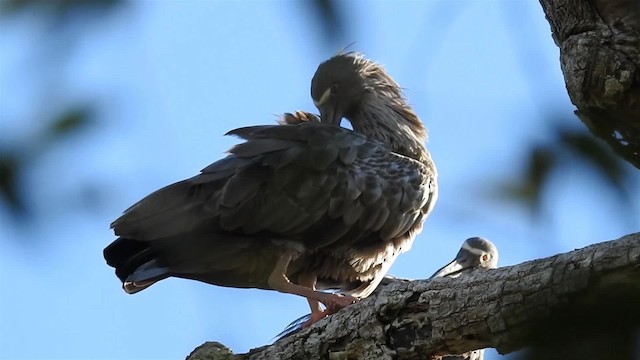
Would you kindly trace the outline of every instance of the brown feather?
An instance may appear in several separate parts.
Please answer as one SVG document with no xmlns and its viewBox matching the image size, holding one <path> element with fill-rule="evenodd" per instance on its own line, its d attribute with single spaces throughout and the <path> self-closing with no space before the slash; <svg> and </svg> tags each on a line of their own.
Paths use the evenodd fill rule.
<svg viewBox="0 0 640 360">
<path fill-rule="evenodd" d="M 287 125 L 242 127 L 227 132 L 245 141 L 229 150 L 229 156 L 206 167 L 199 175 L 156 191 L 130 208 L 112 224 L 118 239 L 104 250 L 104 256 L 124 283 L 144 284 L 171 276 L 192 279 L 223 286 L 274 289 L 270 275 L 297 280 L 314 274 L 319 284 L 334 284 L 355 296 L 364 297 L 371 293 L 399 254 L 409 248 L 437 197 L 436 170 L 424 145 L 426 130 L 405 100 L 399 87 L 381 66 L 356 54 L 341 54 L 320 65 L 312 81 L 312 95 L 322 114 L 326 114 L 327 107 L 340 110 L 351 121 L 354 131 L 328 124 L 309 113 L 299 112 L 285 115 L 280 122 Z M 326 105 L 319 104 L 322 94 L 329 94 Z M 344 93 L 332 94 L 333 89 L 340 89 Z"/>
</svg>

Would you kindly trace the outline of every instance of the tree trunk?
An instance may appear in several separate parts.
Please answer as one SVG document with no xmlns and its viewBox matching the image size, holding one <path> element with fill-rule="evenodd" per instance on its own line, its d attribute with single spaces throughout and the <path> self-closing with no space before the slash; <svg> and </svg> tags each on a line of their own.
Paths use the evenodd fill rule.
<svg viewBox="0 0 640 360">
<path fill-rule="evenodd" d="M 575 113 L 593 133 L 607 142 L 616 153 L 640 169 L 640 0 L 540 0 L 551 27 L 553 39 L 560 49 L 560 61 L 567 89 L 572 102 L 578 109 Z"/>
<path fill-rule="evenodd" d="M 573 332 L 586 332 L 592 327 L 608 332 L 606 325 L 636 333 L 640 327 L 640 248 L 640 232 L 616 240 L 597 244 L 567 253 L 493 270 L 476 271 L 472 274 L 454 279 L 442 278 L 393 283 L 385 287 L 377 296 L 366 299 L 320 321 L 310 328 L 280 340 L 274 344 L 253 350 L 247 354 L 233 355 L 219 343 L 206 343 L 188 356 L 186 360 L 222 359 L 428 359 L 432 356 L 461 353 L 480 348 L 493 347 L 503 354 L 549 341 L 547 336 L 539 336 L 570 325 Z M 619 354 L 633 354 L 634 337 L 630 336 L 630 341 L 618 346 L 625 346 L 630 349 L 616 349 L 617 359 L 624 359 Z M 587 321 L 584 327 L 573 315 Z"/>
</svg>

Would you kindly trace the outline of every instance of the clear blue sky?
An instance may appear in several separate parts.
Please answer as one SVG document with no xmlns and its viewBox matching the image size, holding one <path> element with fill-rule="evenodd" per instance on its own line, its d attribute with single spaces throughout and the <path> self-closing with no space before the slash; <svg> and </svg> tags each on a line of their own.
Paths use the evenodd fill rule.
<svg viewBox="0 0 640 360">
<path fill-rule="evenodd" d="M 276 114 L 297 109 L 314 110 L 309 94 L 310 80 L 317 65 L 341 47 L 355 41 L 352 47 L 383 63 L 400 84 L 431 133 L 428 145 L 439 169 L 440 197 L 412 251 L 401 256 L 390 271 L 398 277 L 425 278 L 453 257 L 464 238 L 479 235 L 493 240 L 500 250 L 502 266 L 570 250 L 639 230 L 640 219 L 623 215 L 595 177 L 584 177 L 584 168 L 572 165 L 554 179 L 545 197 L 545 221 L 533 221 L 524 208 L 497 200 L 490 184 L 515 177 L 529 144 L 545 140 L 552 132 L 548 114 L 561 114 L 567 126 L 580 126 L 567 95 L 559 66 L 559 53 L 539 4 L 533 1 L 475 2 L 423 1 L 349 3 L 348 34 L 340 44 L 327 44 L 310 12 L 298 2 L 216 1 L 144 1 L 126 5 L 79 36 L 75 50 L 62 68 L 33 73 L 33 51 L 47 30 L 36 26 L 28 14 L 0 25 L 0 141 L 18 141 L 40 130 L 45 124 L 24 122 L 52 109 L 43 104 L 33 77 L 68 78 L 59 96 L 76 101 L 92 96 L 100 99 L 99 123 L 57 146 L 32 167 L 23 179 L 37 219 L 27 226 L 14 223 L 7 209 L 0 208 L 0 359 L 180 359 L 206 340 L 217 340 L 239 353 L 268 343 L 286 324 L 309 310 L 304 298 L 272 292 L 224 288 L 171 278 L 133 296 L 124 294 L 111 268 L 104 263 L 101 250 L 115 238 L 108 226 L 125 208 L 155 189 L 190 176 L 222 156 L 236 140 L 222 135 L 232 128 L 252 124 L 273 124 Z M 103 196 L 100 207 L 86 208 L 79 195 L 87 185 L 97 183 Z M 640 201 L 636 196 L 628 212 L 637 215 Z"/>
</svg>

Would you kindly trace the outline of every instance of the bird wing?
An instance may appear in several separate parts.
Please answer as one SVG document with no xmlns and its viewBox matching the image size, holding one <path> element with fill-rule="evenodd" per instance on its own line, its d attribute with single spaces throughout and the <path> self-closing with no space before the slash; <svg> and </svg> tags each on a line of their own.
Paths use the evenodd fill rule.
<svg viewBox="0 0 640 360">
<path fill-rule="evenodd" d="M 288 126 L 255 126 L 236 129 L 227 133 L 247 140 L 229 150 L 230 155 L 206 167 L 199 175 L 163 188 L 151 194 L 125 211 L 112 225 L 118 236 L 145 241 L 176 236 L 202 228 L 241 235 L 263 234 L 270 238 L 302 241 L 306 247 L 315 248 L 329 245 L 339 240 L 358 241 L 352 237 L 348 240 L 343 237 L 353 229 L 362 234 L 378 233 L 378 238 L 390 239 L 405 233 L 425 215 L 434 197 L 435 181 L 433 171 L 418 161 L 390 152 L 383 144 L 347 129 L 313 122 Z"/>
<path fill-rule="evenodd" d="M 480 349 L 478 350 L 474 350 L 463 354 L 455 355 L 446 355 L 441 357 L 440 359 L 443 360 L 483 360 L 484 358 L 484 349 Z"/>
</svg>

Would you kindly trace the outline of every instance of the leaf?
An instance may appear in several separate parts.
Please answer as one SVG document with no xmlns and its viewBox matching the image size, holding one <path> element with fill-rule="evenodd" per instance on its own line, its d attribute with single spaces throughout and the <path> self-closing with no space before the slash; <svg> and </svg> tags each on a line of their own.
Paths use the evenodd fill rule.
<svg viewBox="0 0 640 360">
<path fill-rule="evenodd" d="M 70 109 L 55 119 L 54 119 L 47 132 L 54 137 L 64 136 L 68 134 L 79 130 L 87 126 L 91 121 L 93 113 L 88 107 L 84 106 Z"/>
<path fill-rule="evenodd" d="M 628 173 L 622 160 L 613 153 L 609 147 L 605 146 L 605 143 L 584 131 L 563 129 L 558 129 L 559 143 L 569 152 L 589 166 L 597 173 L 603 176 L 608 186 L 616 192 L 624 199 L 628 198 L 627 190 L 625 185 Z"/>
<path fill-rule="evenodd" d="M 328 41 L 335 40 L 343 34 L 344 30 L 344 24 L 341 19 L 340 12 L 338 9 L 338 1 L 332 0 L 315 0 L 310 2 L 312 9 L 316 12 L 323 29 L 323 33 Z"/>
<path fill-rule="evenodd" d="M 550 175 L 558 162 L 557 155 L 550 146 L 537 145 L 533 147 L 525 161 L 526 165 L 524 173 L 516 180 L 498 186 L 499 193 L 508 200 L 519 202 L 524 204 L 531 209 L 534 214 L 537 214 L 540 208 L 541 199 Z"/>
<path fill-rule="evenodd" d="M 24 164 L 17 155 L 7 152 L 0 152 L 0 194 L 11 212 L 17 215 L 22 215 L 26 214 L 27 210 L 24 198 L 20 195 L 18 185 L 18 176 Z"/>
<path fill-rule="evenodd" d="M 47 10 L 42 12 L 48 16 L 54 17 L 57 16 L 63 16 L 68 13 L 78 10 L 90 10 L 101 11 L 110 9 L 115 7 L 123 2 L 123 0 L 5 0 L 0 3 L 0 14 L 5 15 L 11 15 L 18 12 L 32 9 Z"/>
</svg>

